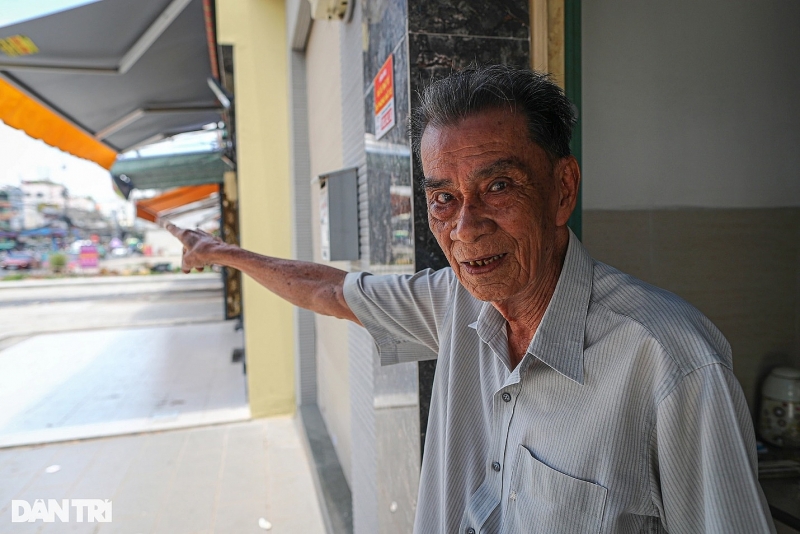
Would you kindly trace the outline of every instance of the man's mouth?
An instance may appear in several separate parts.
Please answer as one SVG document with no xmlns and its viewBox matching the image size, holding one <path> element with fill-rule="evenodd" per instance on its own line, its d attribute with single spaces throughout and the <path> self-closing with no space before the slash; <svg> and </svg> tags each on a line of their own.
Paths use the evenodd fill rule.
<svg viewBox="0 0 800 534">
<path fill-rule="evenodd" d="M 504 257 L 507 253 L 503 253 L 497 255 L 482 259 L 478 260 L 474 260 L 465 262 L 463 262 L 471 266 L 485 266 L 490 264 Z"/>
</svg>

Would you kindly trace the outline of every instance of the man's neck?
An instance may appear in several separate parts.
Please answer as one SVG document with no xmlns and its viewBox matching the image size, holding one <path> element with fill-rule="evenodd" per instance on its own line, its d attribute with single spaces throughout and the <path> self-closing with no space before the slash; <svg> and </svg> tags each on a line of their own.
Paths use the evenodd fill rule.
<svg viewBox="0 0 800 534">
<path fill-rule="evenodd" d="M 552 257 L 547 263 L 540 276 L 532 286 L 530 291 L 520 297 L 501 303 L 492 303 L 507 321 L 507 329 L 509 357 L 512 369 L 516 367 L 522 360 L 541 322 L 554 293 L 564 264 L 569 238 L 568 232 L 565 239 L 560 239 Z"/>
</svg>

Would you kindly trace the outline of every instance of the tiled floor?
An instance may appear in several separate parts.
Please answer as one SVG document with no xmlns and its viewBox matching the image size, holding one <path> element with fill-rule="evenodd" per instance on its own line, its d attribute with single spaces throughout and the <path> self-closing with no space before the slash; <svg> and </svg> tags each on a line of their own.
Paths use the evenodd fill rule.
<svg viewBox="0 0 800 534">
<path fill-rule="evenodd" d="M 241 363 L 231 363 L 232 349 L 243 346 L 242 335 L 234 330 L 234 322 L 213 323 L 178 326 L 81 331 L 34 336 L 0 352 L 0 447 L 120 434 L 249 419 L 244 376 Z"/>
<path fill-rule="evenodd" d="M 318 534 L 324 530 L 307 457 L 293 419 L 288 416 L 246 422 L 84 441 L 0 450 L 0 533 L 20 533 L 179 534 L 198 533 L 241 534 L 265 532 L 258 524 L 262 517 L 272 524 L 271 533 Z M 73 514 L 71 523 L 11 523 L 10 503 L 12 499 L 62 499 L 95 498 L 112 500 L 112 523 L 77 523 Z M 55 464 L 61 469 L 47 474 L 46 469 Z"/>
</svg>

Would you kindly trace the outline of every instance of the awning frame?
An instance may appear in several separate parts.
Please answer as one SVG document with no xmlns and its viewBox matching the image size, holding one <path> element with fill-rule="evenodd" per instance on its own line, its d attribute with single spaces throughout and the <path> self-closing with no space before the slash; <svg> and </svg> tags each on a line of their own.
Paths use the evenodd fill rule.
<svg viewBox="0 0 800 534">
<path fill-rule="evenodd" d="M 147 115 L 163 113 L 193 113 L 207 111 L 221 111 L 223 108 L 216 106 L 184 106 L 182 107 L 165 107 L 139 108 L 121 118 L 96 132 L 93 137 L 98 140 L 102 140 L 110 136 L 128 126 Z M 125 152 L 129 148 L 125 148 L 121 151 Z M 143 143 L 136 143 L 138 145 Z"/>
</svg>

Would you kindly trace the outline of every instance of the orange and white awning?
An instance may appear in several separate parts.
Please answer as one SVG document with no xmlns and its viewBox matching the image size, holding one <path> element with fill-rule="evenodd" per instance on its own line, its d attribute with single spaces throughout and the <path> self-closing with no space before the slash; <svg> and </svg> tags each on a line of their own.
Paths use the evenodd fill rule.
<svg viewBox="0 0 800 534">
<path fill-rule="evenodd" d="M 103 168 L 110 169 L 117 156 L 117 152 L 107 145 L 97 140 L 68 121 L 58 114 L 33 99 L 3 79 L 0 79 L 0 119 L 9 126 L 24 131 L 30 136 L 78 157 L 95 162 Z"/>
<path fill-rule="evenodd" d="M 182 214 L 192 209 L 207 209 L 217 196 L 220 188 L 219 184 L 207 184 L 202 185 L 182 187 L 175 189 L 156 197 L 136 201 L 136 213 L 137 217 L 153 222 L 163 218 L 168 218 L 177 214 Z"/>
</svg>

